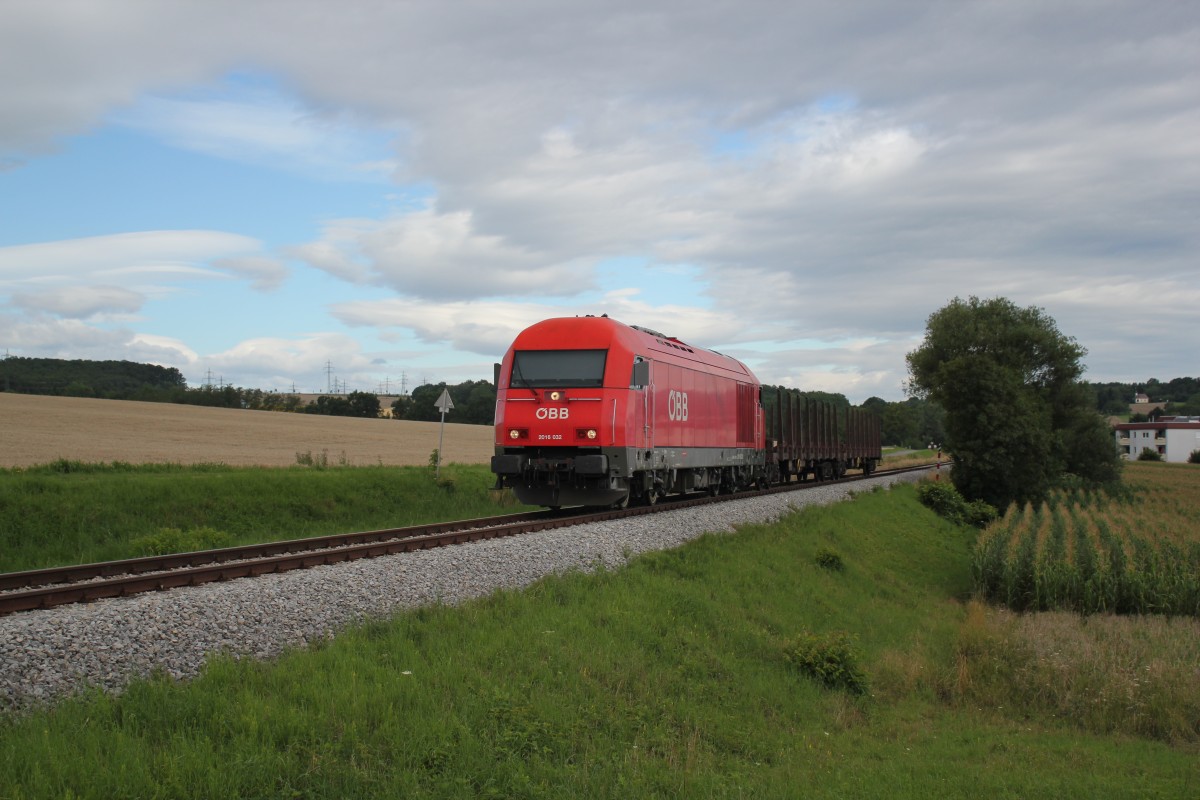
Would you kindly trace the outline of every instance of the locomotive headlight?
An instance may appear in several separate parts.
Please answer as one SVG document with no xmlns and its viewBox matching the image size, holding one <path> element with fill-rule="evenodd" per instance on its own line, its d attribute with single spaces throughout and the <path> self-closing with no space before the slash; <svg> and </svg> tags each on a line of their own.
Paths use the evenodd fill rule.
<svg viewBox="0 0 1200 800">
<path fill-rule="evenodd" d="M 520 431 L 516 429 L 512 429 L 509 433 L 510 439 L 517 440 L 520 436 Z"/>
<path fill-rule="evenodd" d="M 549 399 L 553 401 L 558 401 L 562 399 L 562 392 L 556 390 L 549 393 Z"/>
<path fill-rule="evenodd" d="M 586 435 L 589 440 L 595 440 L 597 437 L 597 431 L 594 429 L 588 429 Z"/>
</svg>

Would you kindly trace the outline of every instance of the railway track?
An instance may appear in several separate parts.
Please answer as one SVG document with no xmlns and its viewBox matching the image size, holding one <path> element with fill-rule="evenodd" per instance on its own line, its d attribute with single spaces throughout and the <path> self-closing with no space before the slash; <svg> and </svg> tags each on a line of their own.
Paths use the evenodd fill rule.
<svg viewBox="0 0 1200 800">
<path fill-rule="evenodd" d="M 870 476 L 854 475 L 834 481 L 795 483 L 731 495 L 688 497 L 668 500 L 658 505 L 578 513 L 571 510 L 546 511 L 282 541 L 204 551 L 0 574 L 0 616 L 24 611 L 255 576 L 509 536 L 770 494 L 930 469 L 930 464 L 893 470 L 882 470 Z"/>
</svg>

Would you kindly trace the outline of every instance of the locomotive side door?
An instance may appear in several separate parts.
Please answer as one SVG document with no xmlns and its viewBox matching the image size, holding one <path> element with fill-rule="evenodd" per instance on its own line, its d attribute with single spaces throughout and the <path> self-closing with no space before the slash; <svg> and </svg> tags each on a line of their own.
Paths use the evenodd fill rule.
<svg viewBox="0 0 1200 800">
<path fill-rule="evenodd" d="M 634 418 L 630 430 L 636 432 L 630 441 L 636 441 L 638 449 L 649 449 L 653 447 L 654 395 L 651 371 L 651 362 L 641 356 L 636 356 L 631 377 L 631 389 L 641 393 L 640 402 L 636 395 L 631 396 L 630 409 Z"/>
</svg>

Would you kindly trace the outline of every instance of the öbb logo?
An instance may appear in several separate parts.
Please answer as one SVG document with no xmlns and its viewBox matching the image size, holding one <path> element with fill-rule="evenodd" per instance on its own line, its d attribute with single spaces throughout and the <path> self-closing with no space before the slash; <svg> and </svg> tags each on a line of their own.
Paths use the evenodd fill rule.
<svg viewBox="0 0 1200 800">
<path fill-rule="evenodd" d="M 565 407 L 541 407 L 536 410 L 535 415 L 538 420 L 565 420 L 569 418 L 569 409 Z"/>
<path fill-rule="evenodd" d="M 671 421 L 688 421 L 688 396 L 686 392 L 679 392 L 671 389 L 668 398 L 668 416 Z"/>
</svg>

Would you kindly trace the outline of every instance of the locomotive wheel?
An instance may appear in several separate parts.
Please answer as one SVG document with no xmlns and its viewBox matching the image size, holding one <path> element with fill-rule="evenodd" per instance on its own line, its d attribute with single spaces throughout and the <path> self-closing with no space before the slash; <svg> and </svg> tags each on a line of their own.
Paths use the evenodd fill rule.
<svg viewBox="0 0 1200 800">
<path fill-rule="evenodd" d="M 657 504 L 660 494 L 658 490 L 651 488 L 653 489 L 648 490 L 644 496 L 645 506 L 653 506 Z"/>
<path fill-rule="evenodd" d="M 612 503 L 611 507 L 617 510 L 621 510 L 628 507 L 630 500 L 630 493 L 626 491 L 626 494 L 620 499 Z"/>
</svg>

